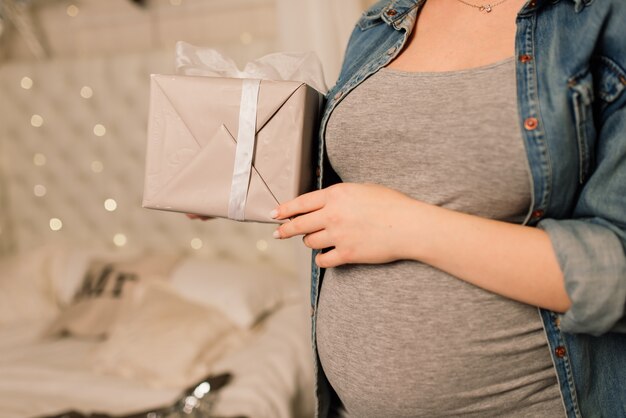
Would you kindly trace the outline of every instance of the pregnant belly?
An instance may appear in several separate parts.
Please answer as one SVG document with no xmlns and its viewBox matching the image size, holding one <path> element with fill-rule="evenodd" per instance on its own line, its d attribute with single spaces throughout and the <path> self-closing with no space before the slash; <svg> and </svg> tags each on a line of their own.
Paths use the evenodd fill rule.
<svg viewBox="0 0 626 418">
<path fill-rule="evenodd" d="M 506 416 L 505 412 L 513 407 L 518 412 L 548 405 L 561 408 L 556 379 L 537 309 L 509 300 L 466 283 L 439 270 L 418 262 L 402 261 L 385 265 L 353 265 L 328 270 L 322 284 L 316 324 L 317 342 L 321 364 L 330 382 L 351 416 L 366 417 L 473 415 L 480 416 Z M 545 409 L 541 409 L 541 416 L 548 416 Z"/>
</svg>

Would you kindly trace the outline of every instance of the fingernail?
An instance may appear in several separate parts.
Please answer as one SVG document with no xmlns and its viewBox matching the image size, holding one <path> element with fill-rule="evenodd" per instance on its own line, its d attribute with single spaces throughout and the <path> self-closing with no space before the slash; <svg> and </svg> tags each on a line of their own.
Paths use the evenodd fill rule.
<svg viewBox="0 0 626 418">
<path fill-rule="evenodd" d="M 275 209 L 270 212 L 270 216 L 273 220 L 274 219 L 278 216 L 278 212 L 277 209 Z"/>
<path fill-rule="evenodd" d="M 280 234 L 278 230 L 275 230 L 273 233 L 273 238 L 278 239 L 280 238 Z"/>
</svg>

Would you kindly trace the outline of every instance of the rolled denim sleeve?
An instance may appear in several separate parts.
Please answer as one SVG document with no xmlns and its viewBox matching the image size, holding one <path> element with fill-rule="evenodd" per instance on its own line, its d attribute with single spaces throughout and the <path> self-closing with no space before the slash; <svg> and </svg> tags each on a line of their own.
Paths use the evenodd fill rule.
<svg viewBox="0 0 626 418">
<path fill-rule="evenodd" d="M 564 332 L 600 335 L 609 331 L 626 333 L 625 309 L 626 299 L 626 91 L 619 100 L 611 105 L 612 111 L 599 128 L 595 148 L 596 154 L 595 169 L 582 188 L 570 219 L 544 219 L 536 225 L 548 233 L 565 279 L 565 288 L 573 304 L 561 319 L 561 328 Z"/>
<path fill-rule="evenodd" d="M 601 220 L 594 218 L 585 220 L 561 220 L 545 219 L 537 225 L 549 234 L 560 266 L 565 278 L 565 287 L 572 304 L 561 320 L 561 329 L 565 332 L 599 335 L 614 329 L 623 318 L 626 298 L 626 260 L 622 243 L 615 232 Z"/>
</svg>

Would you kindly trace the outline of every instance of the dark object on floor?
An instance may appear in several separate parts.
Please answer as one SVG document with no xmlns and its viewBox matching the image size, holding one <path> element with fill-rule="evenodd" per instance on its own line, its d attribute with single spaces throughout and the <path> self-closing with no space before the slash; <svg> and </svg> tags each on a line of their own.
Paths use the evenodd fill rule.
<svg viewBox="0 0 626 418">
<path fill-rule="evenodd" d="M 215 402 L 220 390 L 230 382 L 232 375 L 228 373 L 218 375 L 210 376 L 185 389 L 177 401 L 173 404 L 162 408 L 138 412 L 128 415 L 112 415 L 100 413 L 83 414 L 77 411 L 67 411 L 57 415 L 43 416 L 38 418 L 226 418 L 211 415 L 211 410 Z M 245 417 L 227 417 L 230 418 L 247 418 Z"/>
<path fill-rule="evenodd" d="M 147 5 L 147 1 L 145 0 L 131 0 L 133 3 L 141 7 L 145 8 Z"/>
</svg>

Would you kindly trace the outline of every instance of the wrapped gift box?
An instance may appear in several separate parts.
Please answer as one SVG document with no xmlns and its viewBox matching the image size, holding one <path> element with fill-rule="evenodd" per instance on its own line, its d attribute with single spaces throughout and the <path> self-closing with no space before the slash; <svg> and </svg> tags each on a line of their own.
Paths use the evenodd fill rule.
<svg viewBox="0 0 626 418">
<path fill-rule="evenodd" d="M 318 122 L 323 95 L 303 82 L 262 80 L 258 82 L 254 104 L 249 97 L 251 80 L 234 78 L 170 75 L 153 75 L 151 81 L 151 98 L 148 133 L 144 197 L 142 205 L 146 208 L 229 218 L 239 220 L 277 223 L 268 215 L 278 204 L 292 199 L 313 189 L 315 176 Z M 252 111 L 256 113 L 256 126 L 248 127 L 247 139 L 253 141 L 248 151 L 239 149 L 244 142 L 242 118 Z M 243 194 L 244 202 L 239 201 L 239 214 L 234 214 L 234 194 Z M 248 180 L 244 167 L 242 172 L 242 160 L 251 159 Z M 235 160 L 240 170 L 238 184 L 234 184 Z M 251 149 L 252 155 L 245 156 Z"/>
</svg>

